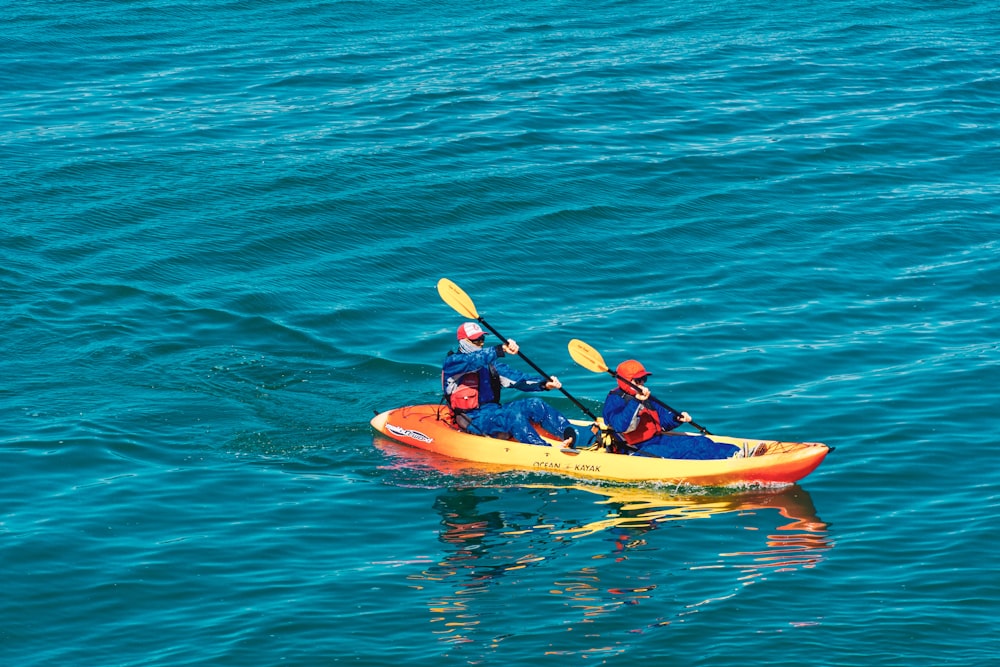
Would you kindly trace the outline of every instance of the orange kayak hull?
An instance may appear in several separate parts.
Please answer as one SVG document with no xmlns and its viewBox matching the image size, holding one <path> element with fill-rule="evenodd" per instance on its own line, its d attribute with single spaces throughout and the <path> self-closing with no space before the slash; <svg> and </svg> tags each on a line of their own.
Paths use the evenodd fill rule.
<svg viewBox="0 0 1000 667">
<path fill-rule="evenodd" d="M 467 433 L 454 426 L 449 409 L 441 405 L 429 404 L 403 407 L 379 413 L 371 421 L 372 428 L 386 437 L 401 443 L 450 458 L 472 462 L 500 470 L 525 469 L 591 479 L 712 487 L 779 486 L 798 482 L 817 468 L 831 449 L 823 443 L 786 442 L 711 435 L 712 440 L 736 445 L 750 451 L 762 443 L 766 453 L 744 458 L 713 460 L 667 459 L 608 453 L 601 448 L 564 450 L 559 442 L 546 433 L 541 433 L 552 446 L 541 446 Z M 575 425 L 583 431 L 590 423 L 573 420 Z"/>
</svg>

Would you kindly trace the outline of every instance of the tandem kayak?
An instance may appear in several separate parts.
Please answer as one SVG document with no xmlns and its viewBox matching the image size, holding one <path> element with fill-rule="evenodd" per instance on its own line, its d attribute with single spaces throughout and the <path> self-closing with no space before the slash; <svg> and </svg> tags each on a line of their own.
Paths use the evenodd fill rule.
<svg viewBox="0 0 1000 667">
<path fill-rule="evenodd" d="M 817 468 L 831 449 L 825 444 L 739 438 L 713 435 L 707 436 L 716 441 L 735 445 L 748 452 L 755 452 L 754 456 L 717 460 L 680 460 L 610 453 L 598 445 L 581 445 L 574 449 L 562 449 L 560 441 L 548 433 L 539 432 L 552 446 L 546 447 L 468 433 L 456 427 L 449 408 L 437 403 L 403 407 L 379 413 L 371 421 L 372 428 L 386 437 L 407 445 L 452 458 L 504 469 L 527 469 L 593 479 L 635 482 L 649 482 L 710 487 L 750 486 L 754 485 L 777 486 L 796 483 Z M 578 430 L 586 433 L 592 423 L 571 419 Z M 675 437 L 687 437 L 680 432 Z"/>
</svg>

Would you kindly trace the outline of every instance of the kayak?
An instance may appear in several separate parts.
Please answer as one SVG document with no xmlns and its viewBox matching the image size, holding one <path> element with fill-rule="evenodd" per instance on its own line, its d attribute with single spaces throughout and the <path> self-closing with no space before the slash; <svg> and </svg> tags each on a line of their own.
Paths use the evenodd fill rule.
<svg viewBox="0 0 1000 667">
<path fill-rule="evenodd" d="M 454 423 L 450 409 L 439 403 L 403 407 L 378 413 L 371 421 L 371 426 L 385 437 L 422 450 L 496 469 L 526 469 L 592 479 L 709 487 L 776 486 L 792 484 L 804 478 L 818 467 L 831 449 L 826 444 L 809 442 L 789 442 L 708 435 L 714 441 L 736 445 L 753 456 L 716 460 L 683 460 L 610 453 L 598 444 L 585 445 L 581 436 L 578 448 L 564 449 L 559 439 L 540 429 L 539 433 L 551 446 L 540 446 L 464 432 Z M 579 432 L 587 433 L 593 422 L 570 420 Z M 676 438 L 693 435 L 676 432 Z"/>
</svg>

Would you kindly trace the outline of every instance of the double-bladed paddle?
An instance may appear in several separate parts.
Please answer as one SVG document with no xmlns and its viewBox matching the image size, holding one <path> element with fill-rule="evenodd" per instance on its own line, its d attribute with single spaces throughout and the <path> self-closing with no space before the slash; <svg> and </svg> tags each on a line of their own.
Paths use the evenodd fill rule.
<svg viewBox="0 0 1000 667">
<path fill-rule="evenodd" d="M 595 373 L 607 373 L 624 382 L 638 391 L 641 390 L 639 386 L 616 372 L 609 369 L 602 356 L 595 348 L 578 339 L 572 339 L 568 344 L 569 354 L 578 364 Z M 650 400 L 675 413 L 681 413 L 651 395 Z M 711 435 L 709 431 L 695 422 L 690 420 L 690 425 L 698 429 L 702 434 Z"/>
<path fill-rule="evenodd" d="M 488 323 L 478 312 L 474 303 L 467 293 L 452 281 L 446 278 L 442 278 L 438 281 L 437 288 L 443 301 L 464 317 L 476 320 L 500 339 L 501 343 L 505 344 L 509 341 Z M 560 391 L 595 422 L 598 418 L 564 388 L 560 387 Z M 546 373 L 520 351 L 519 356 L 538 373 L 547 379 L 553 377 Z"/>
</svg>

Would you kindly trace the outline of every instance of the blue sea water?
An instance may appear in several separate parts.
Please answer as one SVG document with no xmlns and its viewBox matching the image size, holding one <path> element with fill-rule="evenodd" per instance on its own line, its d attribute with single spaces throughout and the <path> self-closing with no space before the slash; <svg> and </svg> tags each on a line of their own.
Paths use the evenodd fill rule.
<svg viewBox="0 0 1000 667">
<path fill-rule="evenodd" d="M 438 2 L 94 0 L 0 4 L 0 341 L 0 568 L 0 664 L 17 665 L 635 664 L 995 666 L 1000 654 L 1000 578 L 997 567 L 1000 326 L 1000 2 L 828 2 Z M 482 472 L 375 438 L 367 422 L 376 410 L 438 400 L 440 363 L 461 320 L 434 290 L 441 276 L 460 284 L 485 319 L 588 406 L 599 407 L 609 380 L 572 363 L 565 343 L 580 337 L 613 363 L 637 357 L 652 371 L 656 393 L 716 433 L 824 442 L 837 448 L 814 474 L 788 488 L 728 490 L 589 483 L 535 472 Z M 554 392 L 545 398 L 571 417 L 582 416 L 569 400 Z"/>
</svg>

